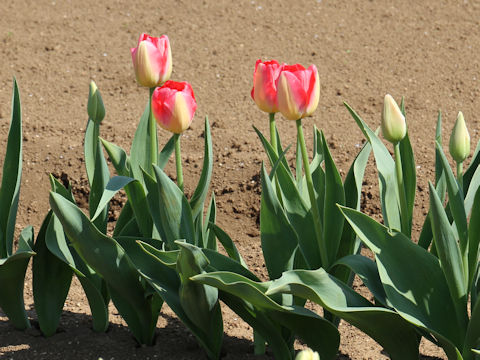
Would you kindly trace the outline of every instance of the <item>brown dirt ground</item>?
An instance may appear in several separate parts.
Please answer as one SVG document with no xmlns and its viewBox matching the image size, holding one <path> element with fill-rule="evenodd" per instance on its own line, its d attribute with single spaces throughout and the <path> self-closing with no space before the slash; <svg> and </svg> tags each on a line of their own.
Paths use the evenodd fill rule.
<svg viewBox="0 0 480 360">
<path fill-rule="evenodd" d="M 174 65 L 172 79 L 191 82 L 196 95 L 198 110 L 192 127 L 182 136 L 186 190 L 190 195 L 198 178 L 203 154 L 202 119 L 208 114 L 212 125 L 215 164 L 212 188 L 217 196 L 219 208 L 218 222 L 233 238 L 252 268 L 259 274 L 265 274 L 259 239 L 258 218 L 260 200 L 258 178 L 260 165 L 266 158 L 252 128 L 253 124 L 267 134 L 268 117 L 257 109 L 249 97 L 256 58 L 318 66 L 322 87 L 320 106 L 314 116 L 306 121 L 307 140 L 311 141 L 311 125 L 315 124 L 325 131 L 337 165 L 345 175 L 363 137 L 341 103 L 347 100 L 373 128 L 379 124 L 383 96 L 388 92 L 398 99 L 405 95 L 410 133 L 415 152 L 419 178 L 414 230 L 418 231 L 427 207 L 427 181 L 433 178 L 433 140 L 437 109 L 443 109 L 445 134 L 449 134 L 458 110 L 464 111 L 474 145 L 478 140 L 479 77 L 480 3 L 469 0 L 382 1 L 280 0 L 242 0 L 163 1 L 87 0 L 0 1 L 0 140 L 0 157 L 4 155 L 9 120 L 12 76 L 17 76 L 22 96 L 24 120 L 24 171 L 18 220 L 19 229 L 31 223 L 37 230 L 48 209 L 49 173 L 66 174 L 76 187 L 78 199 L 85 198 L 86 175 L 84 170 L 82 141 L 86 122 L 86 103 L 90 78 L 95 80 L 103 95 L 108 114 L 101 128 L 101 136 L 128 149 L 148 92 L 136 84 L 132 69 L 129 48 L 134 46 L 141 31 L 155 35 L 168 34 L 171 41 Z M 66 302 L 58 334 L 45 340 L 35 328 L 25 333 L 14 330 L 0 312 L 0 358 L 11 359 L 174 359 L 202 359 L 203 354 L 189 333 L 170 311 L 164 311 L 158 323 L 158 340 L 154 347 L 137 347 L 124 323 L 112 306 L 110 330 L 104 334 L 94 334 L 90 328 L 89 307 L 80 286 L 75 281 Z M 225 307 L 225 353 L 227 359 L 253 359 L 250 328 Z M 341 324 L 342 339 L 339 359 L 388 359 L 375 342 L 347 324 Z M 364 195 L 368 202 L 364 211 L 378 217 L 376 178 L 371 167 L 365 180 Z M 294 141 L 294 123 L 281 120 L 277 124 L 285 145 Z M 35 320 L 29 271 L 25 293 L 31 319 Z M 427 358 L 443 357 L 442 352 L 429 343 L 420 348 Z M 159 131 L 160 142 L 165 142 L 168 135 Z M 171 164 L 168 173 L 174 174 Z"/>
</svg>

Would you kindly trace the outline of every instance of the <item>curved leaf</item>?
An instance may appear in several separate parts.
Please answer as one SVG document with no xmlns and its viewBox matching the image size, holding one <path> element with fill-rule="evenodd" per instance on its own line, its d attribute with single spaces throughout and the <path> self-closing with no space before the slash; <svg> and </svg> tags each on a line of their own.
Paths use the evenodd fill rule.
<svg viewBox="0 0 480 360">
<path fill-rule="evenodd" d="M 130 168 L 129 164 L 130 160 L 124 149 L 102 138 L 99 138 L 103 145 L 118 175 L 123 176 L 129 176 L 130 172 Z"/>
</svg>

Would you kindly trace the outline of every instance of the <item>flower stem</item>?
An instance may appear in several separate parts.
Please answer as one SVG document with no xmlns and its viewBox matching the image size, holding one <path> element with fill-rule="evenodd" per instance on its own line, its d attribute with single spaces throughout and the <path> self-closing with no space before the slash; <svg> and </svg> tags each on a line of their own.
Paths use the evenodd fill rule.
<svg viewBox="0 0 480 360">
<path fill-rule="evenodd" d="M 275 118 L 275 113 L 269 113 L 270 127 L 270 142 L 272 147 L 273 147 L 275 154 L 277 154 L 278 156 L 277 145 L 276 127 Z"/>
<path fill-rule="evenodd" d="M 149 124 L 150 146 L 150 163 L 155 164 L 156 166 L 157 162 L 158 145 L 157 132 L 157 127 L 156 122 L 153 115 L 152 104 L 152 98 L 155 87 L 151 87 L 153 88 L 150 88 L 149 107 Z M 153 167 L 151 170 L 153 175 Z"/>
<path fill-rule="evenodd" d="M 177 179 L 177 184 L 179 188 L 183 191 L 183 173 L 182 168 L 181 157 L 180 138 L 181 134 L 174 134 L 175 154 L 176 167 Z"/>
<path fill-rule="evenodd" d="M 301 119 L 296 121 L 298 138 L 300 145 L 302 156 L 303 165 L 305 172 L 306 179 L 308 191 L 312 209 L 312 213 L 314 221 L 314 226 L 317 237 L 317 241 L 320 253 L 322 264 L 323 269 L 329 269 L 327 249 L 324 240 L 323 242 L 322 220 L 320 217 L 320 213 L 318 208 L 318 204 L 315 195 L 312 178 L 309 165 L 309 161 L 302 128 Z"/>
<path fill-rule="evenodd" d="M 400 149 L 400 145 L 398 141 L 394 145 L 395 165 L 397 181 L 399 197 L 400 199 L 400 206 L 401 230 L 405 235 L 409 236 L 410 234 L 408 216 L 408 209 L 406 200 L 406 196 L 403 177 L 402 163 L 401 158 Z"/>
<path fill-rule="evenodd" d="M 462 192 L 463 194 L 463 162 L 457 162 L 457 179 L 458 185 Z"/>
</svg>

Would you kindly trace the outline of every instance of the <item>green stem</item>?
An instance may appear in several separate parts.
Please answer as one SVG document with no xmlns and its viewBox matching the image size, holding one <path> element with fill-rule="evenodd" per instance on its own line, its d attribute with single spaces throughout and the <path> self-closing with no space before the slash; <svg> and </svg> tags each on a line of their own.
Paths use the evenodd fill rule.
<svg viewBox="0 0 480 360">
<path fill-rule="evenodd" d="M 460 189 L 463 194 L 463 162 L 457 162 L 457 181 Z"/>
<path fill-rule="evenodd" d="M 301 119 L 296 121 L 298 138 L 300 145 L 302 156 L 303 165 L 305 172 L 306 179 L 308 191 L 312 209 L 312 213 L 314 221 L 314 226 L 317 237 L 317 241 L 320 253 L 322 264 L 323 269 L 329 269 L 327 249 L 325 243 L 323 240 L 322 221 L 318 207 L 313 186 L 313 182 L 311 174 L 309 165 L 309 161 L 302 128 Z"/>
<path fill-rule="evenodd" d="M 150 88 L 149 107 L 149 123 L 150 145 L 150 163 L 157 165 L 158 148 L 157 131 L 157 127 L 156 122 L 153 115 L 152 104 L 152 98 L 155 87 Z M 153 166 L 150 171 L 153 175 Z"/>
<path fill-rule="evenodd" d="M 278 156 L 277 145 L 276 127 L 275 118 L 275 113 L 271 113 L 269 114 L 270 132 L 270 142 L 274 150 L 275 154 L 277 154 Z"/>
<path fill-rule="evenodd" d="M 400 213 L 402 233 L 408 236 L 410 235 L 408 216 L 408 209 L 406 200 L 406 196 L 403 177 L 402 162 L 401 163 L 400 145 L 398 141 L 394 146 L 395 164 L 398 190 L 400 201 L 400 207 L 401 215 Z"/>
<path fill-rule="evenodd" d="M 179 188 L 183 191 L 183 173 L 182 168 L 181 157 L 180 138 L 181 134 L 174 134 L 175 154 L 176 167 L 177 179 L 177 184 Z"/>
</svg>

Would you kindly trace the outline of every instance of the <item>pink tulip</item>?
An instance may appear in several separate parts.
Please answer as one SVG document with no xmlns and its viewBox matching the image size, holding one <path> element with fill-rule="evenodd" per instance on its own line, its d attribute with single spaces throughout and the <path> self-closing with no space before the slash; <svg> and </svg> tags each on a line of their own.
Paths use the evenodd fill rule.
<svg viewBox="0 0 480 360">
<path fill-rule="evenodd" d="M 318 105 L 320 92 L 320 83 L 317 69 L 315 65 L 311 65 L 307 70 L 299 63 L 294 65 L 283 65 L 276 83 L 277 87 L 277 102 L 279 111 L 289 120 L 297 120 L 311 115 L 316 109 Z"/>
<path fill-rule="evenodd" d="M 138 83 L 142 86 L 152 88 L 160 85 L 170 78 L 172 70 L 172 58 L 169 40 L 166 34 L 157 39 L 144 33 L 139 37 L 137 48 L 131 48 L 131 53 L 136 76 Z"/>
<path fill-rule="evenodd" d="M 180 134 L 190 126 L 197 106 L 193 91 L 191 85 L 186 82 L 167 81 L 163 86 L 155 89 L 152 96 L 152 106 L 153 114 L 158 124 L 164 129 L 176 134 Z"/>
<path fill-rule="evenodd" d="M 270 113 L 278 112 L 277 99 L 277 90 L 276 81 L 280 72 L 281 65 L 275 60 L 263 62 L 260 59 L 256 61 L 254 74 L 253 85 L 251 93 L 252 98 L 261 110 Z"/>
</svg>

